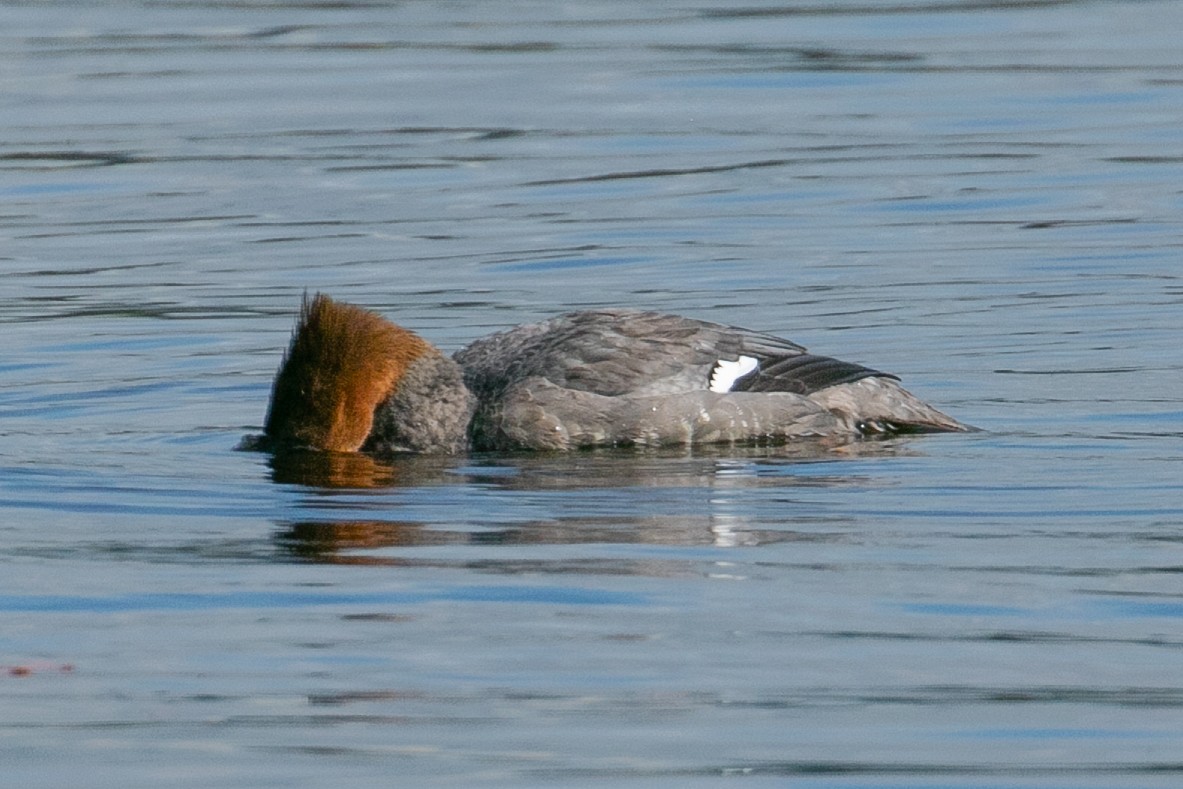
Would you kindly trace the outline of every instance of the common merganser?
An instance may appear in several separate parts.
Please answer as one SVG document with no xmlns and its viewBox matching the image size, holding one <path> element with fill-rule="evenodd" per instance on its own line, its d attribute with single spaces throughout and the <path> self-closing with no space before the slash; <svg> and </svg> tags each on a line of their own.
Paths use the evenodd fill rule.
<svg viewBox="0 0 1183 789">
<path fill-rule="evenodd" d="M 973 430 L 904 391 L 895 375 L 808 352 L 804 347 L 774 335 L 662 313 L 617 309 L 581 311 L 510 329 L 473 342 L 450 358 L 421 337 L 368 310 L 318 295 L 304 299 L 290 345 L 274 382 L 263 441 L 270 447 L 301 447 L 332 451 L 444 453 L 493 450 L 560 450 L 612 446 L 658 446 L 715 443 L 776 443 L 807 438 L 846 438 L 899 433 Z"/>
</svg>

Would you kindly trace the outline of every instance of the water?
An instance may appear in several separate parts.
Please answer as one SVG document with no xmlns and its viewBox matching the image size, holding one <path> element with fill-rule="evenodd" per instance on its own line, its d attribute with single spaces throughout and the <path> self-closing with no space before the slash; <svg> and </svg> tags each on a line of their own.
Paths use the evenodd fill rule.
<svg viewBox="0 0 1183 789">
<path fill-rule="evenodd" d="M 0 305 L 0 773 L 11 786 L 716 785 L 723 780 L 801 787 L 1175 787 L 1183 770 L 1183 520 L 1179 326 L 1183 150 L 1183 6 L 1168 2 L 693 5 L 680 3 L 64 3 L 0 4 Z M 782 333 L 817 350 L 895 372 L 918 394 L 985 432 L 874 444 L 825 455 L 780 450 L 616 453 L 284 464 L 233 446 L 262 422 L 269 384 L 306 288 L 369 305 L 452 350 L 494 328 L 602 303 L 660 308 Z"/>
</svg>

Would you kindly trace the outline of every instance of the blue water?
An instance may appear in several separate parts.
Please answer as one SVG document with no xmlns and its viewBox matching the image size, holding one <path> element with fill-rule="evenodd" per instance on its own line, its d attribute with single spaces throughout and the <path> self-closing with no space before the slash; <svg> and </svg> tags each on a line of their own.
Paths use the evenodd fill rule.
<svg viewBox="0 0 1183 789">
<path fill-rule="evenodd" d="M 1180 342 L 1183 145 L 1183 6 L 1173 2 L 688 4 L 606 1 L 580 4 L 0 3 L 0 565 L 0 784 L 25 787 L 706 786 L 735 783 L 815 789 L 1175 787 L 1183 776 L 1183 408 Z M 234 448 L 261 425 L 272 378 L 306 289 L 371 306 L 450 351 L 492 330 L 586 306 L 651 307 L 781 333 L 816 350 L 899 374 L 911 390 L 984 432 L 869 443 L 827 453 L 793 448 L 287 461 Z"/>
</svg>

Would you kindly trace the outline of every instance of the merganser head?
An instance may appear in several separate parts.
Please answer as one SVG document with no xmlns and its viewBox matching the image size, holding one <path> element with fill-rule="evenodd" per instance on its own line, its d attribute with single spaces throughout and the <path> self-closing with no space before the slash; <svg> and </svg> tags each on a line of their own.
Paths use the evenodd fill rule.
<svg viewBox="0 0 1183 789">
<path fill-rule="evenodd" d="M 368 449 L 378 451 L 455 452 L 464 448 L 472 404 L 458 366 L 421 337 L 367 310 L 320 295 L 304 298 L 292 339 L 275 380 L 265 424 L 265 437 L 271 445 L 346 452 Z"/>
</svg>

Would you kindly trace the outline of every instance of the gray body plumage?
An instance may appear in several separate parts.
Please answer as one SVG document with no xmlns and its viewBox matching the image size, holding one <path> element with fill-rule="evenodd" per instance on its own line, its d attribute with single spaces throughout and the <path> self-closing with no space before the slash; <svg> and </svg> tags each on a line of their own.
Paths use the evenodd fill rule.
<svg viewBox="0 0 1183 789">
<path fill-rule="evenodd" d="M 854 436 L 878 433 L 964 430 L 968 428 L 914 397 L 896 383 L 895 377 L 855 364 L 809 354 L 804 347 L 773 335 L 665 314 L 627 310 L 598 310 L 571 314 L 505 331 L 474 342 L 454 356 L 477 403 L 468 432 L 472 449 L 567 449 L 598 446 L 781 442 L 803 437 Z M 734 361 L 742 357 L 756 359 L 759 368 L 735 381 L 729 392 L 709 391 L 711 375 L 720 360 Z"/>
<path fill-rule="evenodd" d="M 362 450 L 379 454 L 402 452 L 429 453 L 455 453 L 465 451 L 468 441 L 467 429 L 476 406 L 476 399 L 464 384 L 462 372 L 456 362 L 433 348 L 410 365 L 393 392 L 374 412 L 373 428 Z"/>
</svg>

